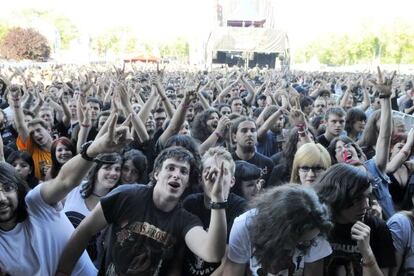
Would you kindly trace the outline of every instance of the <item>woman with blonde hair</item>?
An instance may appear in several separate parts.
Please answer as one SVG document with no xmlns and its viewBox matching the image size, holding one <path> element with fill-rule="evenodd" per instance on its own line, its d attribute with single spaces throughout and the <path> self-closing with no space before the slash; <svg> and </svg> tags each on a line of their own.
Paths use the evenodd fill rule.
<svg viewBox="0 0 414 276">
<path fill-rule="evenodd" d="M 312 185 L 318 176 L 328 168 L 331 166 L 331 158 L 329 152 L 320 144 L 310 143 L 306 143 L 299 148 L 296 153 L 294 159 L 293 163 L 291 176 L 290 181 L 292 183 L 300 183 L 303 185 Z"/>
</svg>

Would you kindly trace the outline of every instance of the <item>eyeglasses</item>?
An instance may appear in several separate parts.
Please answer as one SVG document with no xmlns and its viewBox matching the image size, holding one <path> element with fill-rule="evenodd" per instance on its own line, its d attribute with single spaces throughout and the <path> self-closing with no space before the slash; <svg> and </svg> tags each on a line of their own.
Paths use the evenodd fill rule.
<svg viewBox="0 0 414 276">
<path fill-rule="evenodd" d="M 300 169 L 299 170 L 304 173 L 308 173 L 311 169 L 314 173 L 319 173 L 325 170 L 325 168 L 320 166 L 308 167 L 310 166 L 302 166 L 298 168 Z"/>
<path fill-rule="evenodd" d="M 344 148 L 346 149 L 350 149 L 353 145 L 352 143 L 348 143 L 342 146 L 337 147 L 335 148 L 335 152 L 338 153 L 342 152 Z"/>
</svg>

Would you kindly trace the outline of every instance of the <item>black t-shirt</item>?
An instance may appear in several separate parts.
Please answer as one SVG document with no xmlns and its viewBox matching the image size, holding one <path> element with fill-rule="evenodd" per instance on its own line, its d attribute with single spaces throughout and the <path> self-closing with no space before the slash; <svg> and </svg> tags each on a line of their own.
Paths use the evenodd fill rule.
<svg viewBox="0 0 414 276">
<path fill-rule="evenodd" d="M 324 134 L 323 134 L 317 137 L 318 144 L 319 143 L 326 148 L 328 148 L 330 143 L 329 139 L 328 141 Z"/>
<path fill-rule="evenodd" d="M 16 150 L 17 150 L 16 144 L 16 140 L 18 136 L 18 134 L 16 130 L 11 126 L 7 126 L 0 130 L 0 131 L 3 141 L 3 145 L 8 146 Z"/>
<path fill-rule="evenodd" d="M 273 169 L 274 165 L 271 159 L 257 152 L 255 152 L 254 156 L 249 160 L 243 160 L 249 163 L 253 164 L 260 168 L 262 171 L 262 177 L 266 182 L 265 188 L 266 187 L 271 173 Z M 232 156 L 234 160 L 234 161 L 241 160 L 237 155 L 236 152 L 233 152 Z"/>
<path fill-rule="evenodd" d="M 101 199 L 101 203 L 104 215 L 110 227 L 109 232 L 109 239 L 105 258 L 104 271 L 99 271 L 105 275 L 165 275 L 168 271 L 169 263 L 173 258 L 176 250 L 184 241 L 184 237 L 191 228 L 202 225 L 199 219 L 187 211 L 179 205 L 169 212 L 164 212 L 160 210 L 154 205 L 153 198 L 153 188 L 141 185 L 132 184 L 130 185 L 123 185 L 115 189 L 107 196 Z"/>
<path fill-rule="evenodd" d="M 182 271 L 181 275 L 189 276 L 190 275 L 199 276 L 203 275 L 204 276 L 210 275 L 216 268 L 220 266 L 220 262 L 216 263 L 210 263 L 204 261 L 193 253 L 186 246 L 184 255 Z M 211 210 L 207 209 L 204 204 L 204 193 L 198 193 L 187 196 L 183 204 L 184 208 L 201 219 L 204 229 L 207 230 L 209 226 L 211 215 Z M 227 233 L 227 241 L 229 236 L 234 219 L 245 211 L 247 203 L 248 202 L 244 199 L 230 192 L 228 199 L 228 206 L 226 209 Z"/>
<path fill-rule="evenodd" d="M 336 224 L 330 234 L 329 239 L 333 251 L 331 255 L 326 258 L 324 263 L 325 267 L 325 275 L 336 275 L 336 271 L 341 267 L 345 269 L 347 276 L 353 275 L 358 276 L 362 276 L 362 268 L 361 261 L 362 257 L 357 246 L 357 242 L 351 239 L 351 229 L 354 224 Z M 371 230 L 370 235 L 370 245 L 380 268 L 392 267 L 396 265 L 395 257 L 394 253 L 395 249 L 390 231 L 384 221 L 374 216 L 366 216 L 364 223 L 369 226 Z"/>
</svg>

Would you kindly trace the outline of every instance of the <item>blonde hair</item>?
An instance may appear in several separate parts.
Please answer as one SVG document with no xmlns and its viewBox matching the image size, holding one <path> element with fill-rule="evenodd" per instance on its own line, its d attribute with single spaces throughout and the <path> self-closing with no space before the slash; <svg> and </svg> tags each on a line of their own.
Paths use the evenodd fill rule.
<svg viewBox="0 0 414 276">
<path fill-rule="evenodd" d="M 311 166 L 318 165 L 326 169 L 331 166 L 331 158 L 329 153 L 321 144 L 317 144 L 313 143 L 307 143 L 301 146 L 297 151 L 295 155 L 292 167 L 292 171 L 290 181 L 292 183 L 300 183 L 299 172 L 298 174 L 299 167 L 304 166 L 302 165 Z"/>
<path fill-rule="evenodd" d="M 234 160 L 229 152 L 223 147 L 219 146 L 217 147 L 209 148 L 207 152 L 202 156 L 202 160 L 203 166 L 207 159 L 214 157 L 216 154 L 218 158 L 222 158 L 223 159 L 227 162 L 229 163 L 229 168 L 232 175 L 234 175 L 235 171 L 235 164 Z"/>
</svg>

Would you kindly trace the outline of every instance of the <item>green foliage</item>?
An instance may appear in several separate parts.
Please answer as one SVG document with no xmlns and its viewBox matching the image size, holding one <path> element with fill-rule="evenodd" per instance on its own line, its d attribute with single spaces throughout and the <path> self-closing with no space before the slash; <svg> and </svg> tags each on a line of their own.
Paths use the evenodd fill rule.
<svg viewBox="0 0 414 276">
<path fill-rule="evenodd" d="M 40 61 L 44 61 L 49 57 L 50 53 L 50 47 L 46 38 L 38 32 L 32 29 L 25 29 L 17 27 L 10 29 L 1 42 L 0 47 L 0 53 L 4 58 L 17 60 L 28 59 Z"/>
<path fill-rule="evenodd" d="M 295 57 L 297 62 L 309 62 L 312 57 L 317 57 L 321 63 L 329 65 L 349 65 L 361 63 L 369 63 L 377 59 L 385 63 L 393 63 L 397 64 L 404 63 L 414 63 L 414 44 L 411 42 L 414 41 L 414 27 L 409 24 L 399 21 L 393 25 L 383 29 L 379 32 L 370 32 L 366 30 L 350 34 L 335 35 L 329 34 L 319 38 L 313 41 L 297 52 Z"/>
<path fill-rule="evenodd" d="M 79 38 L 79 31 L 75 24 L 67 17 L 52 11 L 45 10 L 31 9 L 22 9 L 18 14 L 19 18 L 23 18 L 25 23 L 28 24 L 35 21 L 43 21 L 48 23 L 54 26 L 59 33 L 61 41 L 61 45 L 60 45 L 62 49 L 66 49 L 69 47 L 72 40 Z"/>
<path fill-rule="evenodd" d="M 166 57 L 172 56 L 180 58 L 187 58 L 189 55 L 189 45 L 187 40 L 183 38 L 177 38 L 177 39 L 171 42 L 162 44 L 160 47 L 160 52 L 161 56 Z"/>
<path fill-rule="evenodd" d="M 0 41 L 4 40 L 3 39 L 9 31 L 10 29 L 10 28 L 7 24 L 1 23 L 0 24 Z"/>
<path fill-rule="evenodd" d="M 97 51 L 99 55 L 104 55 L 110 50 L 114 52 L 115 53 L 119 53 L 121 49 L 121 37 L 120 32 L 121 32 L 120 28 L 114 28 L 103 31 L 92 37 L 92 48 L 96 51 Z"/>
</svg>

